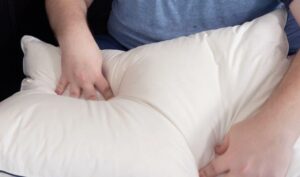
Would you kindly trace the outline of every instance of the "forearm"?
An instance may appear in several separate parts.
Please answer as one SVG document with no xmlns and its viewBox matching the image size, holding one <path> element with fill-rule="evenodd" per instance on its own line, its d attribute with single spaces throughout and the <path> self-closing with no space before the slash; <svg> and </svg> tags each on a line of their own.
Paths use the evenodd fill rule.
<svg viewBox="0 0 300 177">
<path fill-rule="evenodd" d="M 262 120 L 265 126 L 271 126 L 271 130 L 270 133 L 274 136 L 280 136 L 289 143 L 293 144 L 297 140 L 300 135 L 300 51 L 297 52 L 288 71 L 276 90 L 275 90 L 271 96 L 261 109 L 256 117 Z M 300 0 L 294 0 L 290 5 L 290 9 L 296 20 L 300 25 Z"/>
<path fill-rule="evenodd" d="M 300 51 L 293 60 L 293 61 L 288 71 L 283 79 L 279 85 L 268 100 L 263 106 L 256 117 L 256 118 L 261 119 L 263 125 L 267 127 L 271 127 L 270 135 L 275 137 L 283 139 L 288 143 L 293 144 L 298 138 L 300 134 Z"/>
<path fill-rule="evenodd" d="M 70 46 L 68 45 L 76 42 L 73 40 L 82 41 L 90 41 L 93 39 L 90 31 L 87 24 L 86 18 L 87 10 L 93 0 L 46 0 L 46 7 L 50 23 L 53 30 L 56 36 L 61 47 Z"/>
<path fill-rule="evenodd" d="M 291 3 L 290 8 L 290 9 L 293 14 L 295 18 L 299 25 L 300 23 L 300 0 L 295 0 Z"/>
</svg>

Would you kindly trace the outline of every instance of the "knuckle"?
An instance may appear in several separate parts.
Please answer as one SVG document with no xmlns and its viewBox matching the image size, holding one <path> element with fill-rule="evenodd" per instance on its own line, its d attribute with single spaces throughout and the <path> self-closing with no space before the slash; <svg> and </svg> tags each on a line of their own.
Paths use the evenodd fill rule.
<svg viewBox="0 0 300 177">
<path fill-rule="evenodd" d="M 78 96 L 79 94 L 79 92 L 75 90 L 71 90 L 70 93 L 71 96 Z"/>
<path fill-rule="evenodd" d="M 82 87 L 83 92 L 85 92 L 89 94 L 92 92 L 91 88 L 92 88 L 90 83 L 86 82 L 82 83 L 80 85 L 81 89 Z"/>
<path fill-rule="evenodd" d="M 64 89 L 62 88 L 66 85 L 63 83 L 58 83 L 57 88 L 57 89 L 61 89 L 59 90 Z"/>
<path fill-rule="evenodd" d="M 87 99 L 94 100 L 96 100 L 97 96 L 96 98 L 96 95 L 91 95 L 87 97 Z"/>
<path fill-rule="evenodd" d="M 108 85 L 107 80 L 103 77 L 98 77 L 97 80 L 98 85 L 102 86 L 103 87 L 108 87 Z"/>
<path fill-rule="evenodd" d="M 86 83 L 87 81 L 87 77 L 85 73 L 83 72 L 75 72 L 74 76 L 76 79 L 77 80 L 81 83 Z"/>
</svg>

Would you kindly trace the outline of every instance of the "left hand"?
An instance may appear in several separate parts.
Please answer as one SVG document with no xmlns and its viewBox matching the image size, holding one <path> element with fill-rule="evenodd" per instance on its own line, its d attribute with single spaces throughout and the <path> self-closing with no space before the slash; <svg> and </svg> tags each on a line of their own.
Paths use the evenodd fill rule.
<svg viewBox="0 0 300 177">
<path fill-rule="evenodd" d="M 293 146 L 292 143 L 288 143 L 288 137 L 284 137 L 280 131 L 280 126 L 273 126 L 271 122 L 267 122 L 254 116 L 253 118 L 245 120 L 233 126 L 225 138 L 223 144 L 215 146 L 215 151 L 218 156 L 204 168 L 200 170 L 200 177 L 216 177 L 223 174 L 226 177 L 285 177 L 287 172 L 292 155 Z"/>
</svg>

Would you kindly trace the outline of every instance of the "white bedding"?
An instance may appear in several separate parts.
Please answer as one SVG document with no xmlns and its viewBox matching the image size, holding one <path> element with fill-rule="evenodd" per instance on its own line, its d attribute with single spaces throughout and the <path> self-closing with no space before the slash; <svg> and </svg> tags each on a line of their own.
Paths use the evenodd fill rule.
<svg viewBox="0 0 300 177">
<path fill-rule="evenodd" d="M 21 177 L 19 176 L 9 175 L 9 174 L 2 172 L 0 172 L 0 177 Z"/>
<path fill-rule="evenodd" d="M 104 52 L 104 71 L 116 97 L 108 101 L 90 101 L 55 95 L 54 90 L 60 74 L 60 49 L 29 36 L 23 37 L 22 44 L 24 52 L 24 71 L 27 77 L 22 84 L 22 90 L 0 104 L 0 170 L 27 177 L 194 177 L 198 177 L 198 169 L 209 162 L 214 156 L 213 148 L 223 137 L 233 124 L 246 118 L 258 109 L 269 96 L 287 70 L 289 63 L 286 57 L 288 49 L 287 40 L 283 29 L 285 24 L 286 15 L 281 9 L 240 26 L 218 29 L 172 40 L 144 46 L 125 52 L 108 50 Z M 300 143 L 296 143 L 294 161 L 290 167 L 288 177 L 300 177 Z"/>
<path fill-rule="evenodd" d="M 0 173 L 0 177 L 13 177 L 11 175 L 3 174 L 5 173 Z"/>
</svg>

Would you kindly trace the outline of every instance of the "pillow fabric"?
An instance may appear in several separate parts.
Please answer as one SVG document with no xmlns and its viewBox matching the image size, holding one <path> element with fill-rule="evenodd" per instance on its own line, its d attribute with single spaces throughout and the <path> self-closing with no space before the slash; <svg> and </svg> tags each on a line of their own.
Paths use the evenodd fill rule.
<svg viewBox="0 0 300 177">
<path fill-rule="evenodd" d="M 12 177 L 12 174 L 8 174 L 4 172 L 0 172 L 0 177 Z"/>
<path fill-rule="evenodd" d="M 285 73 L 289 65 L 287 58 L 288 46 L 284 30 L 286 15 L 283 10 L 278 10 L 242 25 L 204 32 L 163 42 L 142 46 L 127 52 L 112 50 L 104 50 L 104 72 L 111 86 L 115 97 L 107 101 L 103 100 L 93 101 L 72 98 L 55 94 L 54 89 L 61 73 L 60 49 L 30 36 L 23 37 L 22 46 L 24 53 L 24 72 L 28 77 L 22 81 L 22 90 L 0 104 L 0 170 L 13 174 L 29 177 L 98 177 L 198 177 L 198 169 L 207 164 L 214 156 L 213 148 L 224 136 L 233 124 L 246 118 L 257 110 L 270 95 Z M 300 162 L 300 148 L 297 142 L 295 146 L 295 158 L 289 170 L 289 177 L 300 176 L 300 170 L 296 170 Z"/>
</svg>

